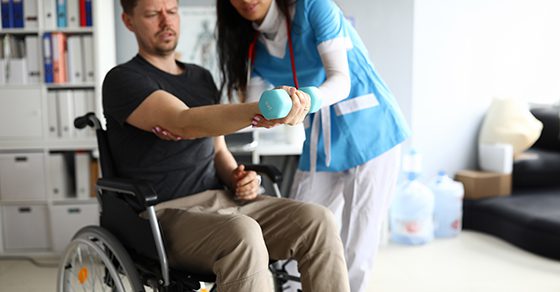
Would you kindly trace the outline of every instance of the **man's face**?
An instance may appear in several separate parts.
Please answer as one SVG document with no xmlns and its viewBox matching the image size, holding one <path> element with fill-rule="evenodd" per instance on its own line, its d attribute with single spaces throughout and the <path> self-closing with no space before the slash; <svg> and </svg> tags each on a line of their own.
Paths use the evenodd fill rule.
<svg viewBox="0 0 560 292">
<path fill-rule="evenodd" d="M 180 20 L 178 10 L 178 0 L 139 0 L 131 15 L 123 13 L 122 18 L 128 29 L 135 33 L 138 41 L 141 52 L 163 56 L 172 54 L 177 46 L 180 29 Z"/>
<path fill-rule="evenodd" d="M 273 0 L 229 0 L 232 5 L 242 17 L 250 21 L 261 23 L 264 19 L 269 8 Z"/>
</svg>

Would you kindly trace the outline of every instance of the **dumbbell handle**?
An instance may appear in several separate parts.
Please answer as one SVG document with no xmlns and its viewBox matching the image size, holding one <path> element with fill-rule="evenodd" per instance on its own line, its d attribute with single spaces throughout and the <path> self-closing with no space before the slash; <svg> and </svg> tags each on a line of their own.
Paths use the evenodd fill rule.
<svg viewBox="0 0 560 292">
<path fill-rule="evenodd" d="M 288 94 L 284 89 L 273 89 L 263 92 L 259 101 L 259 108 L 263 116 L 267 119 L 278 119 L 286 117 L 292 108 L 292 100 Z M 305 87 L 298 89 L 309 95 L 311 103 L 310 108 L 310 113 L 316 112 L 320 108 L 321 104 L 320 94 L 318 88 L 313 86 Z"/>
</svg>

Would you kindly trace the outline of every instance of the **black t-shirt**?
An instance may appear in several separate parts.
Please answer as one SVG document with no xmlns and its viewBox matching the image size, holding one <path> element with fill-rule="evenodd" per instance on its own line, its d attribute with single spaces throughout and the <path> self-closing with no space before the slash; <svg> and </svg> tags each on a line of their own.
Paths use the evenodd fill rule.
<svg viewBox="0 0 560 292">
<path fill-rule="evenodd" d="M 153 133 L 141 130 L 125 122 L 128 117 L 151 93 L 157 90 L 164 90 L 181 99 L 189 108 L 219 103 L 219 94 L 211 75 L 206 69 L 192 64 L 176 63 L 185 69 L 183 74 L 173 75 L 160 70 L 138 55 L 130 61 L 115 67 L 106 75 L 102 89 L 104 114 L 106 118 L 109 144 L 117 173 L 120 177 L 144 179 L 150 181 L 158 194 L 160 202 L 204 191 L 223 187 L 217 177 L 214 165 L 214 151 L 212 138 L 176 141 L 167 141 L 160 139 Z"/>
</svg>

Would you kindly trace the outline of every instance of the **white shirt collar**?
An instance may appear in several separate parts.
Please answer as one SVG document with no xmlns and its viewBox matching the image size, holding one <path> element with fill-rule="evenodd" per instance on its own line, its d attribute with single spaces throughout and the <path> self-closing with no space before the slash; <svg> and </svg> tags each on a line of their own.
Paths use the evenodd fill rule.
<svg viewBox="0 0 560 292">
<path fill-rule="evenodd" d="M 269 39 L 274 39 L 276 34 L 278 30 L 282 25 L 283 21 L 285 21 L 281 14 L 277 4 L 275 0 L 272 0 L 269 8 L 262 23 L 259 25 L 253 21 L 253 28 L 260 32 L 265 34 Z"/>
</svg>

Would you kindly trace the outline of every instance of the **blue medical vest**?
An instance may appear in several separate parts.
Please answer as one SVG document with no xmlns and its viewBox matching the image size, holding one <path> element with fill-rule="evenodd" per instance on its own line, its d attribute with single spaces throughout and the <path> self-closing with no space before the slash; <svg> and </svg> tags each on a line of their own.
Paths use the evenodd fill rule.
<svg viewBox="0 0 560 292">
<path fill-rule="evenodd" d="M 320 128 L 317 150 L 316 170 L 335 172 L 346 170 L 367 162 L 402 142 L 410 135 L 409 130 L 392 93 L 378 75 L 368 57 L 367 51 L 357 33 L 345 18 L 341 11 L 332 0 L 297 0 L 292 25 L 292 39 L 299 86 L 319 86 L 326 80 L 326 74 L 317 47 L 322 42 L 338 38 L 345 38 L 347 45 L 347 53 L 350 71 L 351 89 L 349 96 L 341 101 L 329 107 L 330 112 L 331 160 L 327 166 L 323 132 Z M 257 41 L 253 74 L 259 76 L 275 86 L 286 85 L 293 85 L 290 57 L 288 47 L 283 58 L 278 58 L 269 54 L 263 43 Z M 318 114 L 311 114 L 306 122 L 306 137 L 299 165 L 299 170 L 310 171 L 310 145 L 311 125 Z"/>
</svg>

